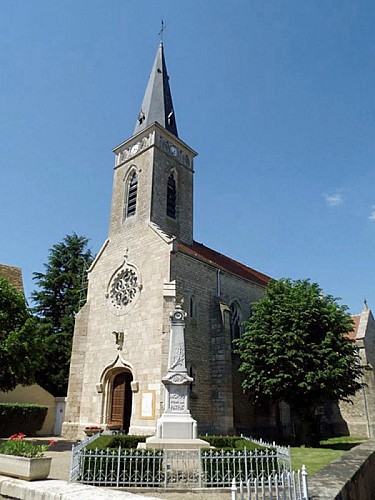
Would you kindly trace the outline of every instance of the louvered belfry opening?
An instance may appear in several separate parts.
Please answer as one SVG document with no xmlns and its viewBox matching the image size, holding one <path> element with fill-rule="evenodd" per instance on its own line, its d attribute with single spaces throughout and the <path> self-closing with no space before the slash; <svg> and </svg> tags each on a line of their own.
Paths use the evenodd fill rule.
<svg viewBox="0 0 375 500">
<path fill-rule="evenodd" d="M 176 183 L 173 172 L 169 176 L 167 186 L 167 216 L 172 217 L 170 218 L 176 219 Z"/>
<path fill-rule="evenodd" d="M 132 373 L 124 371 L 116 375 L 113 380 L 112 395 L 112 400 L 110 416 L 111 422 L 121 424 L 121 428 L 127 433 L 129 431 L 132 407 L 132 400 L 131 381 L 133 380 Z"/>
<path fill-rule="evenodd" d="M 133 172 L 129 184 L 128 194 L 127 211 L 127 217 L 134 215 L 136 211 L 137 193 L 138 181 L 138 177 L 136 173 L 137 172 Z"/>
</svg>

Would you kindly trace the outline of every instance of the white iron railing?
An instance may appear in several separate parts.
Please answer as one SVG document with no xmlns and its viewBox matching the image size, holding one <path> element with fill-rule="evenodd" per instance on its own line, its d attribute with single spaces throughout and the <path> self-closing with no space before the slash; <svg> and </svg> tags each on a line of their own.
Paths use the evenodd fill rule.
<svg viewBox="0 0 375 500">
<path fill-rule="evenodd" d="M 238 487 L 235 479 L 233 479 L 231 489 L 231 500 L 308 500 L 308 494 L 307 473 L 304 464 L 301 471 L 297 471 L 297 475 L 293 472 L 284 472 L 266 477 L 262 476 L 253 480 L 248 480 L 246 483 L 240 482 Z"/>
<path fill-rule="evenodd" d="M 100 486 L 125 487 L 137 486 L 162 487 L 220 488 L 231 487 L 233 479 L 238 483 L 259 480 L 263 476 L 269 477 L 277 475 L 279 477 L 284 473 L 290 473 L 290 455 L 280 454 L 276 449 L 256 450 L 250 451 L 246 449 L 242 450 L 219 451 L 211 450 L 206 451 L 196 450 L 132 450 L 119 448 L 115 450 L 86 450 L 82 445 L 75 457 L 76 469 L 79 463 L 79 473 L 71 474 L 71 479 L 87 484 Z"/>
<path fill-rule="evenodd" d="M 100 436 L 100 432 L 99 432 L 87 438 L 83 441 L 77 445 L 73 445 L 72 448 L 71 461 L 70 474 L 69 481 L 77 481 L 80 475 L 81 469 L 81 456 L 83 451 L 88 445 L 96 440 Z"/>
</svg>

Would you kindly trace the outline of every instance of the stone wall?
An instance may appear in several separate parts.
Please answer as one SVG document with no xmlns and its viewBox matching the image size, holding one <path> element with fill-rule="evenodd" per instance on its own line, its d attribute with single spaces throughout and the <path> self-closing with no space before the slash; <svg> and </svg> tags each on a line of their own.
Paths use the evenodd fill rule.
<svg viewBox="0 0 375 500">
<path fill-rule="evenodd" d="M 190 404 L 193 417 L 197 419 L 199 424 L 199 432 L 218 433 L 232 433 L 236 431 L 249 432 L 263 425 L 267 427 L 274 426 L 274 416 L 268 407 L 262 414 L 252 408 L 248 396 L 243 393 L 241 386 L 242 378 L 238 372 L 239 362 L 238 355 L 233 352 L 228 319 L 225 319 L 225 309 L 229 310 L 230 304 L 235 300 L 240 307 L 243 321 L 249 317 L 252 304 L 263 295 L 265 289 L 247 280 L 221 270 L 220 275 L 220 295 L 218 295 L 218 281 L 217 267 L 178 251 L 171 258 L 171 278 L 176 280 L 176 296 L 184 299 L 184 308 L 188 314 L 185 330 L 187 365 L 193 365 L 196 382 L 192 392 Z M 196 310 L 196 317 L 191 317 L 190 308 L 190 298 L 194 299 Z"/>
<path fill-rule="evenodd" d="M 370 440 L 362 444 L 345 453 L 340 457 L 308 479 L 310 499 L 315 500 L 373 500 L 375 489 L 375 476 L 374 472 L 375 462 L 375 440 Z"/>
</svg>

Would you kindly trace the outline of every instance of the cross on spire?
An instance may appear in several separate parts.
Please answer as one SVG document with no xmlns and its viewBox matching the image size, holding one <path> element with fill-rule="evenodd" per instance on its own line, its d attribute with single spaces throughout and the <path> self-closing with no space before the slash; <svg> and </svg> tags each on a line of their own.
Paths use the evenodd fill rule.
<svg viewBox="0 0 375 500">
<path fill-rule="evenodd" d="M 163 43 L 163 33 L 166 27 L 166 26 L 163 20 L 161 20 L 161 29 L 158 34 L 160 37 L 160 42 Z"/>
</svg>

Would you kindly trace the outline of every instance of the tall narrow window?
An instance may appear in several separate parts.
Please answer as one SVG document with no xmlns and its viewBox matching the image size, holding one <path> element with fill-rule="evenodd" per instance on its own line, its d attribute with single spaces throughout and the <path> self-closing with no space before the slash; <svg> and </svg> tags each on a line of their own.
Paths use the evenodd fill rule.
<svg viewBox="0 0 375 500">
<path fill-rule="evenodd" d="M 176 219 L 176 183 L 173 172 L 169 176 L 167 186 L 167 216 L 172 217 L 170 218 Z"/>
<path fill-rule="evenodd" d="M 241 337 L 242 333 L 242 316 L 240 308 L 237 302 L 233 302 L 230 307 L 231 315 L 231 322 L 230 326 L 231 334 L 231 339 L 233 340 Z"/>
<path fill-rule="evenodd" d="M 189 301 L 189 317 L 192 319 L 196 319 L 197 315 L 197 307 L 196 300 L 194 296 L 190 296 Z"/>
<path fill-rule="evenodd" d="M 138 177 L 136 171 L 131 174 L 130 180 L 128 186 L 128 192 L 127 205 L 126 216 L 128 217 L 134 215 L 136 211 L 137 193 L 138 181 Z"/>
</svg>

